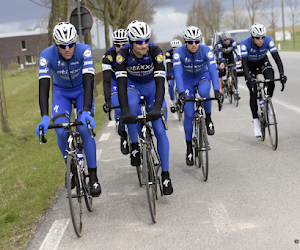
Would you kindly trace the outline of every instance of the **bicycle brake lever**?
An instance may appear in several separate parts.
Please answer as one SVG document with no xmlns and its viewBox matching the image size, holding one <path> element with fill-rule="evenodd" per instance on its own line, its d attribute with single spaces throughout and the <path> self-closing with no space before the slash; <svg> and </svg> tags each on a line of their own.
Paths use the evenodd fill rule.
<svg viewBox="0 0 300 250">
<path fill-rule="evenodd" d="M 47 140 L 44 135 L 43 130 L 43 128 L 40 124 L 39 129 L 40 146 L 42 143 L 46 143 L 47 141 Z"/>
<path fill-rule="evenodd" d="M 283 82 L 282 85 L 281 91 L 283 91 L 285 87 L 285 84 Z"/>
<path fill-rule="evenodd" d="M 168 130 L 167 122 L 166 121 L 165 116 L 162 112 L 161 117 L 165 130 Z"/>
<path fill-rule="evenodd" d="M 92 139 L 93 137 L 94 139 L 95 134 L 96 135 L 91 127 L 90 122 L 88 119 L 86 120 L 87 126 L 88 128 Z"/>
</svg>

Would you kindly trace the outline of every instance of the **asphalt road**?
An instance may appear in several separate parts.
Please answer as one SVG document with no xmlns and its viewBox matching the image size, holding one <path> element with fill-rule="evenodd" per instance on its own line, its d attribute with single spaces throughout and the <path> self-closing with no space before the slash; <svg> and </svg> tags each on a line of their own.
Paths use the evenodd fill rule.
<svg viewBox="0 0 300 250">
<path fill-rule="evenodd" d="M 241 98 L 239 107 L 235 107 L 225 99 L 222 112 L 217 111 L 217 104 L 213 103 L 212 117 L 216 131 L 215 135 L 209 137 L 211 149 L 209 156 L 210 165 L 208 181 L 204 183 L 199 168 L 184 165 L 186 149 L 182 123 L 177 120 L 174 114 L 169 113 L 167 134 L 170 142 L 170 173 L 175 192 L 170 196 L 160 197 L 157 203 L 158 219 L 157 223 L 153 225 L 149 211 L 145 187 L 139 187 L 135 168 L 130 166 L 129 156 L 122 155 L 120 151 L 119 138 L 115 133 L 114 123 L 107 123 L 97 134 L 98 175 L 103 191 L 100 197 L 95 199 L 94 211 L 90 213 L 84 209 L 84 234 L 80 239 L 75 235 L 70 217 L 69 209 L 64 188 L 39 229 L 32 239 L 27 249 L 182 249 L 300 249 L 300 167 L 299 160 L 300 118 L 299 98 L 300 88 L 297 73 L 299 69 L 300 53 L 282 52 L 281 55 L 288 81 L 284 92 L 280 92 L 280 84 L 277 85 L 273 99 L 277 114 L 279 137 L 279 143 L 276 151 L 272 150 L 268 136 L 262 141 L 253 136 L 253 126 L 249 103 L 249 95 L 243 78 L 239 76 L 239 82 Z M 275 63 L 273 63 L 277 77 L 278 71 Z M 165 98 L 169 103 L 169 97 L 167 93 Z"/>
</svg>

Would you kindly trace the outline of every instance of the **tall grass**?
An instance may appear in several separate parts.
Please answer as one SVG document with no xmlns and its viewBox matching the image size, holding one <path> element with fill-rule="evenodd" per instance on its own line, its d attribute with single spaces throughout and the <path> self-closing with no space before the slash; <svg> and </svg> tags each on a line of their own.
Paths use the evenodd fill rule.
<svg viewBox="0 0 300 250">
<path fill-rule="evenodd" d="M 41 120 L 38 99 L 38 68 L 31 68 L 31 69 L 3 71 L 3 76 L 9 127 L 9 133 L 4 133 L 0 131 L 0 236 L 0 249 L 23 249 L 41 220 L 43 215 L 49 208 L 55 196 L 63 186 L 65 173 L 65 165 L 57 145 L 55 131 L 50 129 L 47 135 L 48 143 L 39 146 L 39 140 L 35 133 L 36 126 Z M 105 120 L 106 116 L 102 110 L 103 101 L 103 95 L 102 84 L 99 84 L 97 89 L 100 96 L 96 97 L 95 102 L 96 109 L 95 120 L 97 125 L 95 131 L 99 130 Z M 100 64 L 96 64 L 96 72 L 101 68 Z"/>
</svg>

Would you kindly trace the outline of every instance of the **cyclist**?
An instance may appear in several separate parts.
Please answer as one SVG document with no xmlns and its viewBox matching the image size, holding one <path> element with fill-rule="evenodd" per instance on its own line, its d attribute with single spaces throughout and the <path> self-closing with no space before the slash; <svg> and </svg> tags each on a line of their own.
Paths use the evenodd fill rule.
<svg viewBox="0 0 300 250">
<path fill-rule="evenodd" d="M 49 124 L 48 105 L 49 107 L 50 71 L 53 76 L 52 120 L 54 124 L 69 122 L 72 110 L 71 100 L 75 99 L 78 112 L 78 120 L 82 122 L 85 126 L 77 126 L 82 139 L 85 153 L 88 164 L 90 183 L 91 195 L 96 197 L 100 195 L 101 189 L 97 176 L 96 151 L 96 147 L 95 140 L 91 138 L 87 125 L 86 120 L 89 120 L 93 129 L 96 125 L 93 117 L 94 113 L 94 100 L 93 96 L 94 70 L 92 51 L 89 45 L 78 43 L 76 42 L 77 34 L 75 27 L 71 24 L 67 22 L 60 22 L 53 28 L 53 36 L 55 44 L 45 49 L 41 52 L 39 64 L 39 103 L 41 112 L 42 120 L 36 127 L 36 132 L 39 137 L 39 126 L 41 125 L 44 130 L 44 134 L 46 134 Z M 66 154 L 67 136 L 66 130 L 60 128 L 55 130 L 57 134 L 57 144 L 64 158 Z"/>
<path fill-rule="evenodd" d="M 244 39 L 241 43 L 241 49 L 242 63 L 243 69 L 245 73 L 245 78 L 247 86 L 250 92 L 250 106 L 252 114 L 254 126 L 254 136 L 259 137 L 262 135 L 257 112 L 257 86 L 255 78 L 257 74 L 263 74 L 265 79 L 274 79 L 274 70 L 267 56 L 268 49 L 271 54 L 277 65 L 279 72 L 282 85 L 286 84 L 287 78 L 284 74 L 284 71 L 282 62 L 275 45 L 271 37 L 266 36 L 266 29 L 264 25 L 256 23 L 250 27 L 251 37 Z M 272 98 L 275 86 L 273 81 L 268 84 L 268 93 Z M 258 69 L 258 72 L 255 70 Z"/>
<path fill-rule="evenodd" d="M 226 59 L 227 59 L 229 64 L 235 63 L 235 56 L 240 62 L 241 64 L 241 59 L 237 46 L 237 44 L 234 39 L 230 38 L 230 34 L 227 32 L 223 32 L 219 37 L 220 40 L 215 44 L 214 51 L 218 65 L 219 72 L 220 88 L 221 89 L 222 84 L 221 84 L 224 80 L 224 84 L 227 84 L 226 73 L 226 67 L 225 69 Z M 236 66 L 234 66 L 233 69 L 235 80 L 236 78 L 235 85 L 235 93 L 237 96 L 240 100 L 240 96 L 238 90 L 238 81 L 236 69 Z"/>
<path fill-rule="evenodd" d="M 169 141 L 160 116 L 162 110 L 166 113 L 166 104 L 164 100 L 164 94 L 165 68 L 163 62 L 163 54 L 161 49 L 156 45 L 150 42 L 151 30 L 147 23 L 138 20 L 134 20 L 127 26 L 127 32 L 129 39 L 129 44 L 122 47 L 117 55 L 116 76 L 119 87 L 118 91 L 122 114 L 122 120 L 130 126 L 135 126 L 137 116 L 140 111 L 138 109 L 141 95 L 145 96 L 147 105 L 147 120 L 152 121 L 152 125 L 157 141 L 157 147 L 162 166 L 162 172 L 163 194 L 170 195 L 173 191 L 171 180 L 169 176 Z M 136 134 L 132 134 L 129 130 L 130 137 L 133 143 L 133 147 L 140 162 L 140 152 L 138 146 L 138 138 Z M 137 92 L 126 92 L 127 84 Z"/>
<path fill-rule="evenodd" d="M 106 113 L 111 111 L 111 105 L 115 106 L 119 106 L 118 93 L 118 87 L 115 75 L 116 63 L 116 55 L 122 46 L 123 46 L 129 42 L 126 31 L 125 29 L 119 29 L 114 31 L 112 35 L 114 46 L 107 50 L 103 57 L 102 61 L 103 81 L 103 85 L 105 100 L 106 103 L 103 105 L 103 109 Z M 128 136 L 125 130 L 125 126 L 126 125 L 122 124 L 120 137 L 121 137 L 120 145 L 121 151 L 125 156 L 129 153 Z M 114 116 L 117 121 L 117 117 L 121 117 L 121 109 L 116 107 Z"/>
<path fill-rule="evenodd" d="M 185 103 L 185 97 L 195 98 L 195 87 L 198 87 L 198 91 L 201 97 L 206 98 L 210 98 L 211 79 L 214 90 L 215 97 L 221 100 L 221 95 L 219 91 L 218 73 L 217 70 L 213 52 L 209 48 L 208 46 L 200 44 L 202 37 L 201 30 L 194 26 L 188 26 L 183 33 L 183 37 L 185 41 L 185 45 L 178 48 L 174 51 L 173 58 L 173 64 L 176 83 L 179 95 L 179 101 L 181 105 Z M 186 164 L 190 166 L 194 164 L 193 158 L 192 141 L 194 110 L 194 102 L 187 102 L 184 107 L 185 116 L 184 123 L 185 136 L 187 148 L 186 160 Z M 211 119 L 211 100 L 203 103 L 206 115 L 206 123 L 208 135 L 213 135 L 215 132 L 213 123 Z"/>
<path fill-rule="evenodd" d="M 167 68 L 167 80 L 169 84 L 169 88 L 168 89 L 171 101 L 171 105 L 170 109 L 173 114 L 174 112 L 175 114 L 176 110 L 174 102 L 174 81 L 172 78 L 174 77 L 173 64 L 173 53 L 176 48 L 182 46 L 182 42 L 181 41 L 177 39 L 173 39 L 170 43 L 170 44 L 172 48 L 166 51 L 165 56 L 165 61 Z"/>
</svg>

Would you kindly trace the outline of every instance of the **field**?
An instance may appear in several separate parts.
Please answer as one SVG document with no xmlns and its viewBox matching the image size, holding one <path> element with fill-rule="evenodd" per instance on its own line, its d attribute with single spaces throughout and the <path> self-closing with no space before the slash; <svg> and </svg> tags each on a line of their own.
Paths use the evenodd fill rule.
<svg viewBox="0 0 300 250">
<path fill-rule="evenodd" d="M 35 133 L 36 126 L 41 120 L 38 97 L 38 68 L 31 69 L 4 71 L 3 76 L 9 127 L 9 133 L 0 132 L 0 232 L 0 249 L 23 249 L 37 227 L 41 222 L 45 214 L 50 207 L 57 194 L 64 187 L 65 164 L 56 143 L 56 136 L 54 130 L 49 130 L 46 135 L 48 142 L 42 145 L 39 144 L 39 140 Z M 96 109 L 95 120 L 97 125 L 95 131 L 98 131 L 104 123 L 106 117 L 102 109 L 103 101 L 104 103 L 102 84 L 99 84 L 97 90 L 100 95 L 95 99 Z M 101 64 L 95 65 L 97 73 L 100 70 Z"/>
</svg>

